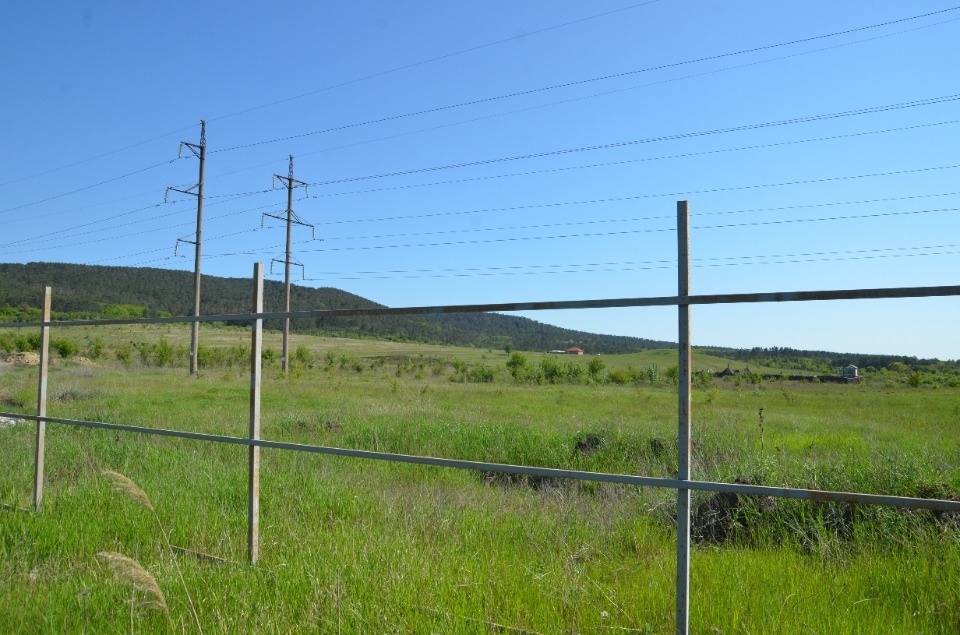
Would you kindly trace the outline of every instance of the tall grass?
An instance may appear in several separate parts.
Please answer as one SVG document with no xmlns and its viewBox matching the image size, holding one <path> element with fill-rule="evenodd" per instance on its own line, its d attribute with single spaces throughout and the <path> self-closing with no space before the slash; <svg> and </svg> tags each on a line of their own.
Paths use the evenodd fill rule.
<svg viewBox="0 0 960 635">
<path fill-rule="evenodd" d="M 97 552 L 125 553 L 155 577 L 171 613 L 138 613 L 138 630 L 206 630 L 210 632 L 413 632 L 664 633 L 672 629 L 674 581 L 674 492 L 612 485 L 497 478 L 472 472 L 263 450 L 260 565 L 244 566 L 247 469 L 244 448 L 53 425 L 48 426 L 46 496 L 41 515 L 0 510 L 0 629 L 6 632 L 126 631 L 126 592 L 109 583 Z M 364 365 L 363 372 L 330 370 L 315 351 L 313 367 L 287 377 L 268 371 L 263 384 L 263 437 L 278 440 L 499 462 L 664 476 L 675 473 L 676 393 L 671 385 L 537 385 L 452 383 L 444 373 L 396 372 L 398 364 Z M 728 510 L 724 538 L 699 541 L 692 560 L 692 627 L 695 632 L 953 633 L 960 629 L 960 545 L 956 519 L 924 512 L 745 498 Z M 739 387 L 716 381 L 693 393 L 695 478 L 910 495 L 956 496 L 960 488 L 960 446 L 957 390 L 784 384 Z M 50 402 L 50 415 L 242 436 L 246 433 L 248 377 L 225 370 L 190 379 L 184 370 L 149 367 L 125 372 L 105 364 L 95 369 L 60 366 L 51 371 L 50 395 L 69 390 L 76 398 Z M 32 472 L 32 427 L 0 428 L 0 493 L 5 503 L 26 506 Z M 125 474 L 148 499 L 147 514 L 130 512 L 99 474 L 105 470 Z M 6 368 L 0 375 L 0 396 L 23 395 L 22 411 L 30 411 L 31 370 Z M 173 545 L 223 558 L 217 562 L 168 555 Z M 350 359 L 384 350 L 352 348 Z M 708 494 L 695 495 L 695 509 L 711 502 Z M 757 413 L 764 408 L 762 446 Z"/>
</svg>

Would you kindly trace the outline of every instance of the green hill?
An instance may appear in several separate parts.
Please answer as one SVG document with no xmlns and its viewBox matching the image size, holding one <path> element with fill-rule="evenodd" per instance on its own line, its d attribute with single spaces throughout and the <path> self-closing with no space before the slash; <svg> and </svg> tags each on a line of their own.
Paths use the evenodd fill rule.
<svg viewBox="0 0 960 635">
<path fill-rule="evenodd" d="M 110 315 L 191 315 L 193 310 L 193 273 L 152 268 L 135 268 L 53 263 L 30 263 L 26 264 L 0 264 L 0 320 L 21 321 L 38 318 L 41 288 L 52 286 L 52 309 L 57 318 L 89 319 Z M 675 343 L 639 338 L 596 334 L 556 327 L 525 318 L 486 313 L 449 315 L 315 318 L 293 320 L 291 330 L 328 335 L 404 340 L 502 349 L 508 347 L 526 350 L 547 350 L 577 346 L 591 353 L 624 353 L 656 348 L 675 348 Z M 204 276 L 202 282 L 201 313 L 207 315 L 248 312 L 251 306 L 251 279 Z M 291 306 L 298 310 L 369 308 L 382 306 L 364 298 L 333 288 L 314 288 L 292 285 Z M 284 295 L 282 282 L 264 281 L 265 311 L 282 311 Z M 265 324 L 269 328 L 281 328 L 279 321 Z"/>
</svg>

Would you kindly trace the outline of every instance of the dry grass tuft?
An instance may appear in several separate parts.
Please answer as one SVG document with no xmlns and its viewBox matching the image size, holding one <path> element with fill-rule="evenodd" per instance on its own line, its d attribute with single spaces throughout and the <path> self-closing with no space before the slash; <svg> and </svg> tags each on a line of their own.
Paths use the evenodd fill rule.
<svg viewBox="0 0 960 635">
<path fill-rule="evenodd" d="M 115 490 L 128 496 L 151 511 L 153 515 L 168 550 L 173 557 L 173 562 L 182 586 L 187 597 L 191 612 L 198 626 L 198 632 L 203 633 L 202 627 L 193 601 L 179 565 L 175 556 L 175 552 L 169 541 L 169 536 L 148 496 L 134 481 L 122 474 L 109 470 L 105 470 L 101 473 L 112 481 Z M 162 600 L 162 594 L 154 581 L 154 586 L 161 599 L 162 607 L 169 617 L 166 605 Z M 135 561 L 129 560 L 139 569 L 152 580 L 148 573 L 137 565 Z M 127 559 L 119 554 L 112 554 L 117 557 Z M 121 574 L 115 568 L 115 573 Z"/>
<path fill-rule="evenodd" d="M 136 561 L 119 553 L 113 552 L 98 552 L 96 556 L 105 562 L 116 577 L 127 582 L 146 595 L 148 599 L 140 604 L 146 607 L 160 609 L 169 616 L 169 610 L 162 592 L 155 578 Z"/>
<path fill-rule="evenodd" d="M 109 470 L 103 470 L 103 475 L 109 478 L 113 483 L 115 490 L 128 496 L 142 505 L 151 511 L 155 512 L 154 508 L 147 494 L 137 486 L 135 482 L 120 473 Z"/>
</svg>

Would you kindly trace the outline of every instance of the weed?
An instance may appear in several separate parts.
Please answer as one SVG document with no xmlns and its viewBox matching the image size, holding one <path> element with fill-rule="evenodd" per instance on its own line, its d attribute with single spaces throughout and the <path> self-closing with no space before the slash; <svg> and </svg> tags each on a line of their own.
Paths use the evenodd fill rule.
<svg viewBox="0 0 960 635">
<path fill-rule="evenodd" d="M 114 471 L 106 470 L 101 473 L 111 481 L 115 490 L 125 495 L 150 511 L 157 524 L 159 530 L 169 553 L 174 564 L 183 589 L 187 597 L 191 612 L 201 634 L 202 628 L 193 601 L 183 577 L 181 570 L 174 551 L 170 543 L 168 534 L 147 494 L 132 480 L 124 475 Z M 137 569 L 143 570 L 134 562 L 121 556 L 112 559 L 120 564 L 123 571 L 137 573 Z M 152 585 L 157 586 L 154 580 Z M 159 586 L 156 590 L 159 594 Z"/>
</svg>

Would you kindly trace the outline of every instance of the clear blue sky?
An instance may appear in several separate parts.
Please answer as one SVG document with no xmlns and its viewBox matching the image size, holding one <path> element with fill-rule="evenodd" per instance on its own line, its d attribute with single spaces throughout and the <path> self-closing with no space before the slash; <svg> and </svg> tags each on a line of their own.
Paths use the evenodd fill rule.
<svg viewBox="0 0 960 635">
<path fill-rule="evenodd" d="M 295 155 L 295 177 L 312 185 L 296 191 L 295 212 L 317 229 L 296 227 L 293 258 L 304 265 L 302 285 L 337 287 L 390 306 L 654 296 L 676 294 L 675 201 L 690 200 L 693 294 L 957 284 L 960 261 L 959 100 L 945 99 L 960 93 L 956 63 L 960 36 L 960 6 L 951 1 L 611 1 L 264 3 L 173 1 L 160 3 L 6 3 L 0 28 L 6 94 L 0 102 L 0 242 L 3 262 L 48 261 L 193 270 L 192 246 L 176 240 L 194 237 L 195 199 L 174 193 L 163 203 L 166 186 L 188 187 L 197 180 L 197 160 L 190 154 L 176 161 L 179 141 L 199 142 L 199 119 L 208 120 L 203 272 L 215 276 L 250 277 L 254 261 L 283 260 L 284 224 L 261 214 L 285 210 L 286 191 L 272 188 L 272 174 L 287 174 L 287 155 Z M 691 326 L 696 345 L 773 346 L 958 359 L 960 298 L 695 307 Z M 590 331 L 676 340 L 675 308 L 531 313 L 534 319 Z"/>
</svg>

